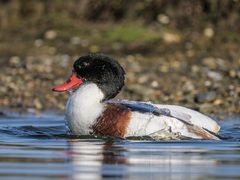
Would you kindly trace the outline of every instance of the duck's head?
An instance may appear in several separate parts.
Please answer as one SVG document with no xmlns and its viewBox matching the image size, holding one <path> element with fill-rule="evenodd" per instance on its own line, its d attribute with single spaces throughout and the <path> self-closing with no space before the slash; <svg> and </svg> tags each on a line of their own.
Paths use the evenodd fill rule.
<svg viewBox="0 0 240 180">
<path fill-rule="evenodd" d="M 116 96 L 121 89 L 124 85 L 124 76 L 125 72 L 121 66 L 117 61 L 110 57 L 102 54 L 88 54 L 90 55 L 83 56 L 78 59 L 74 62 L 72 73 L 68 80 L 62 85 L 56 86 L 53 90 L 53 91 L 62 92 L 73 89 L 80 88 L 81 88 L 81 85 L 88 83 L 93 83 L 97 85 L 104 95 L 104 100 L 110 99 Z"/>
</svg>

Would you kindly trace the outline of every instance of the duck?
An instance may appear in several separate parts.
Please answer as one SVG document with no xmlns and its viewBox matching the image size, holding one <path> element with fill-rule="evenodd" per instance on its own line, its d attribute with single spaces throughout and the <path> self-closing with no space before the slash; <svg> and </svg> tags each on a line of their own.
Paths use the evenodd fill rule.
<svg viewBox="0 0 240 180">
<path fill-rule="evenodd" d="M 218 134 L 220 127 L 216 121 L 205 115 L 197 111 L 184 107 L 176 105 L 172 105 L 154 104 L 150 102 L 122 100 L 114 99 L 121 90 L 124 85 L 125 79 L 125 71 L 118 61 L 111 56 L 99 53 L 92 53 L 81 56 L 74 62 L 72 71 L 70 76 L 66 82 L 60 85 L 55 86 L 52 90 L 56 92 L 63 92 L 68 91 L 70 95 L 66 104 L 65 118 L 67 127 L 73 135 L 97 135 L 123 138 L 134 137 L 142 137 L 146 136 L 153 137 L 162 137 L 170 134 L 192 139 L 220 140 L 221 138 Z"/>
</svg>

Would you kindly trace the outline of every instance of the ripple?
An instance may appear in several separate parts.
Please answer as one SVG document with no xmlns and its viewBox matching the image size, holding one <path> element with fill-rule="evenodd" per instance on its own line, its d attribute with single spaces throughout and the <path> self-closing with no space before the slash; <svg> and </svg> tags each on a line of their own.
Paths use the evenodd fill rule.
<svg viewBox="0 0 240 180">
<path fill-rule="evenodd" d="M 44 114 L 40 116 L 27 115 L 23 116 L 0 116 L 0 178 L 17 179 L 92 179 L 159 179 L 159 177 L 166 179 L 215 179 L 219 178 L 226 179 L 240 178 L 240 173 L 238 170 L 240 167 L 240 122 L 239 118 L 229 119 L 220 122 L 222 127 L 220 135 L 224 137 L 224 141 L 188 140 L 155 140 L 145 137 L 125 139 L 95 136 L 74 136 L 69 134 L 64 122 L 62 115 Z"/>
</svg>

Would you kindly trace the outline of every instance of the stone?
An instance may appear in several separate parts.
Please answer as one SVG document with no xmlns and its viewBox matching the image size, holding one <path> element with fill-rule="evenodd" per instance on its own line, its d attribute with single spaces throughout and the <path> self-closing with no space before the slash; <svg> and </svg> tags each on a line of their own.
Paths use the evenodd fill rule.
<svg viewBox="0 0 240 180">
<path fill-rule="evenodd" d="M 71 44 L 76 45 L 78 45 L 82 42 L 81 41 L 80 37 L 75 36 L 70 39 Z"/>
<path fill-rule="evenodd" d="M 164 41 L 165 42 L 169 44 L 179 43 L 181 41 L 181 37 L 177 34 L 176 33 L 164 32 L 162 37 Z"/>
<path fill-rule="evenodd" d="M 209 27 L 208 27 L 204 29 L 204 35 L 208 38 L 212 38 L 213 37 L 215 33 L 213 29 Z"/>
<path fill-rule="evenodd" d="M 10 57 L 9 61 L 11 66 L 16 67 L 20 67 L 21 63 L 21 60 L 19 56 L 13 56 L 11 57 Z"/>
<path fill-rule="evenodd" d="M 216 81 L 221 81 L 223 79 L 222 75 L 218 72 L 214 71 L 207 71 L 207 76 L 213 80 Z"/>
<path fill-rule="evenodd" d="M 51 40 L 56 38 L 57 36 L 57 32 L 53 30 L 49 30 L 47 31 L 46 31 L 44 35 L 45 39 Z"/>
<path fill-rule="evenodd" d="M 157 18 L 158 22 L 162 24 L 169 24 L 170 23 L 170 19 L 167 15 L 163 14 L 159 14 Z"/>
<path fill-rule="evenodd" d="M 36 39 L 34 42 L 34 46 L 37 47 L 41 47 L 43 44 L 43 40 L 41 39 Z"/>
<path fill-rule="evenodd" d="M 198 103 L 209 102 L 210 102 L 214 100 L 215 100 L 217 95 L 215 91 L 208 91 L 210 92 L 206 92 L 198 94 L 194 97 L 194 101 Z"/>
</svg>

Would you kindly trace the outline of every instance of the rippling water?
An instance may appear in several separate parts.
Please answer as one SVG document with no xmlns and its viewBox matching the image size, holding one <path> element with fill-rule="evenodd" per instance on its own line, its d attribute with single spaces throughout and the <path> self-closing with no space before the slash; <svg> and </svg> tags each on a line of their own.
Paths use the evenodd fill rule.
<svg viewBox="0 0 240 180">
<path fill-rule="evenodd" d="M 240 179 L 240 118 L 232 118 L 219 122 L 222 126 L 221 134 L 225 140 L 219 141 L 198 141 L 194 140 L 174 141 L 133 140 L 112 139 L 88 136 L 73 137 L 67 134 L 67 130 L 64 124 L 63 116 L 51 114 L 43 114 L 39 117 L 28 115 L 12 115 L 0 117 L 0 179 L 92 179 L 96 180 L 101 179 L 145 179 L 149 180 L 154 179 L 203 179 L 207 178 L 216 179 Z"/>
</svg>

